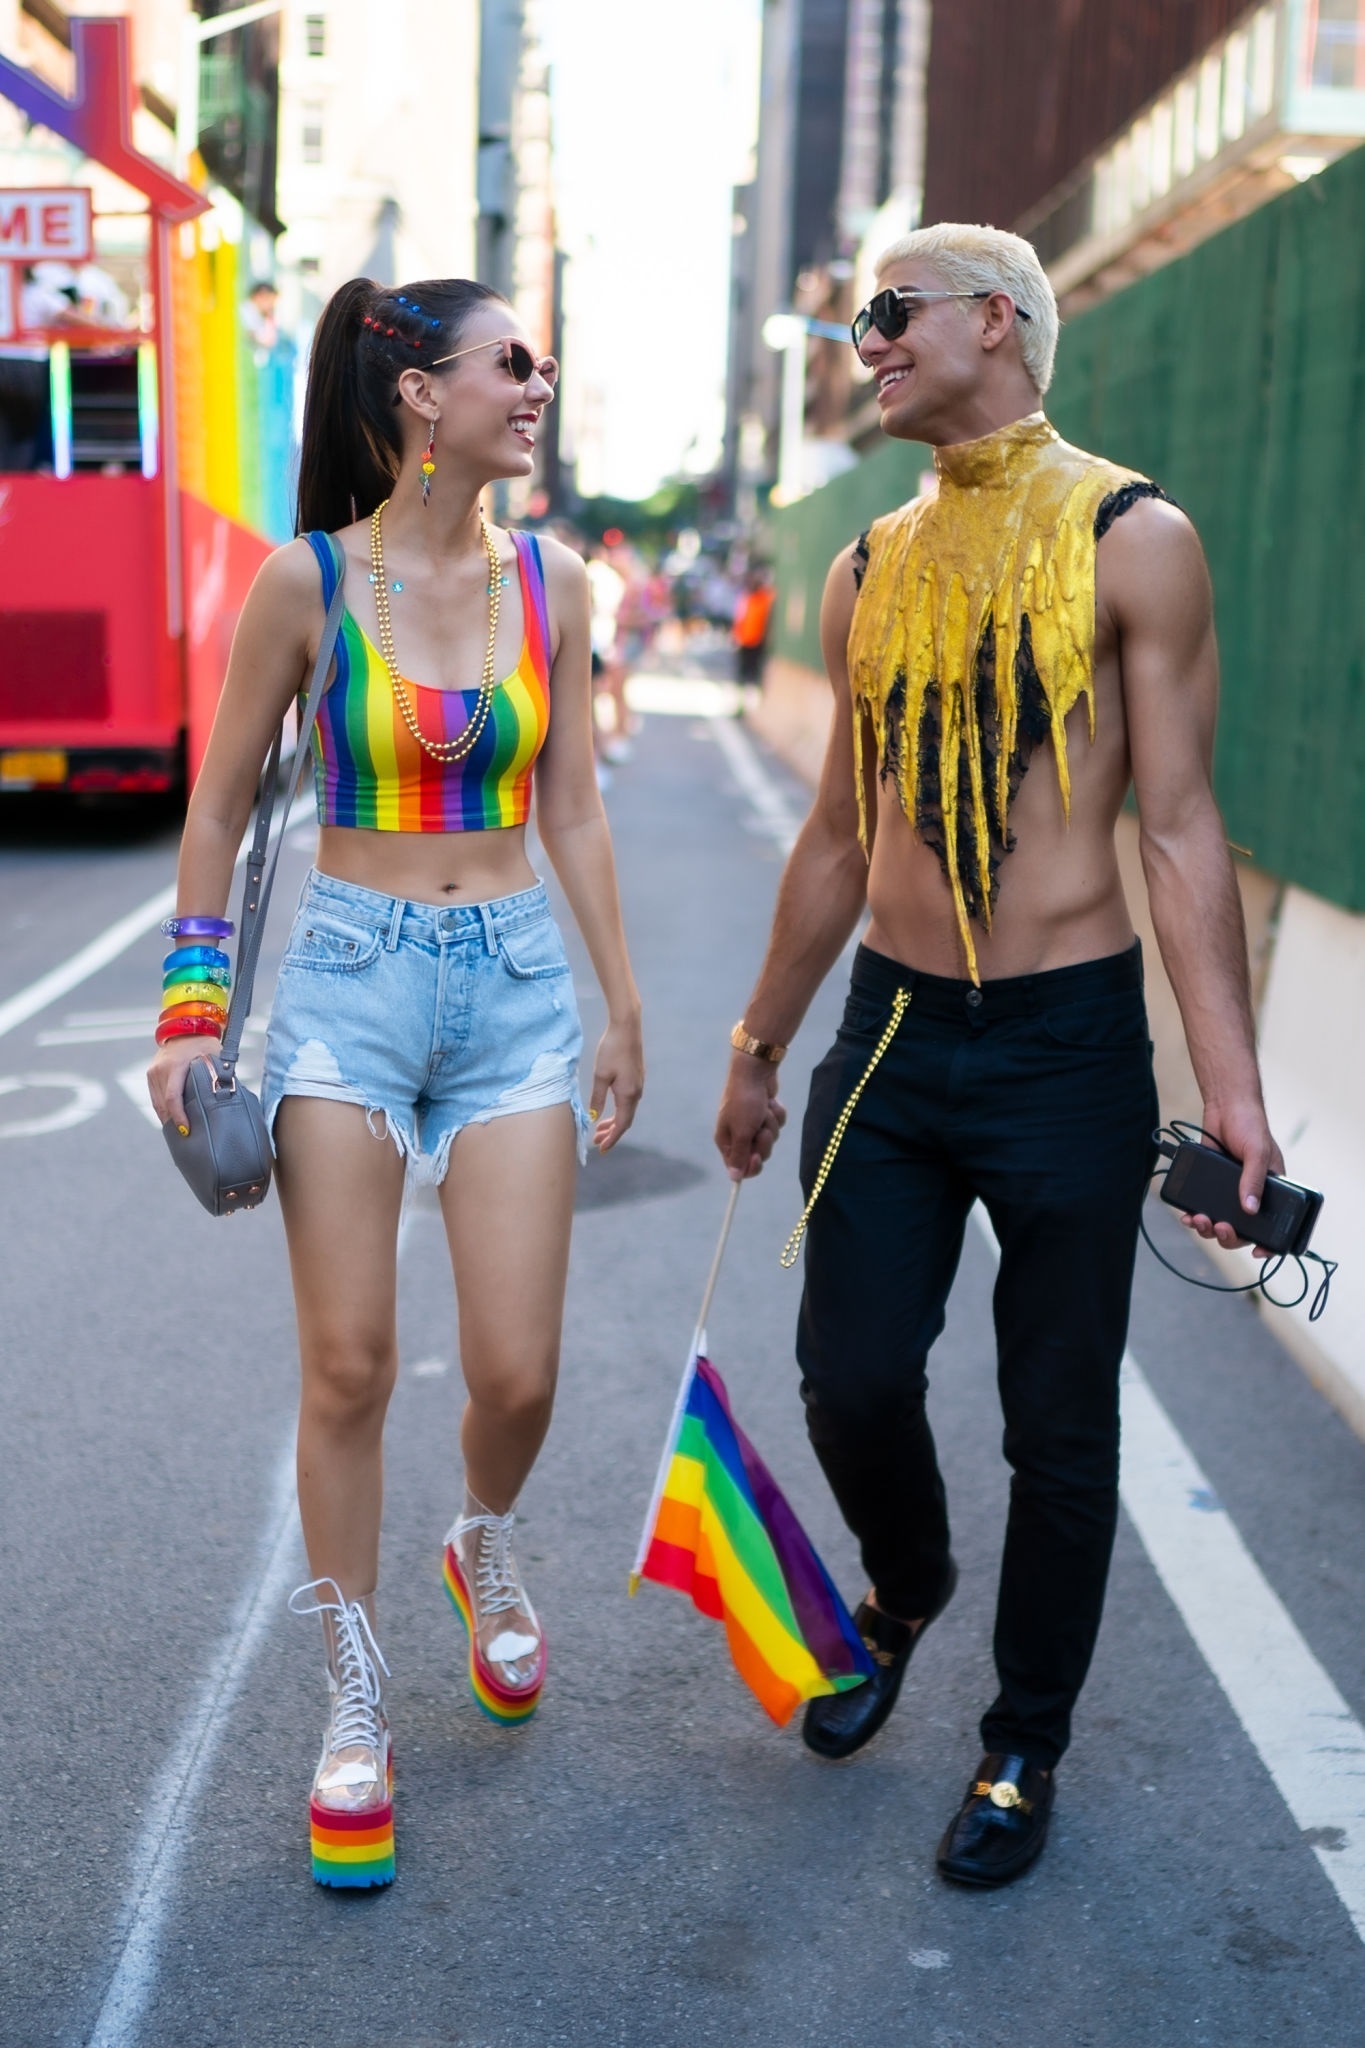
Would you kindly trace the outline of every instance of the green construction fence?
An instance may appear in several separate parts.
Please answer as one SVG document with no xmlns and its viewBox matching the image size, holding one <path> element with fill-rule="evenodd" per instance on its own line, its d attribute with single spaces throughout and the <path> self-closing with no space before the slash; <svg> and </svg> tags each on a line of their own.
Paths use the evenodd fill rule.
<svg viewBox="0 0 1365 2048">
<path fill-rule="evenodd" d="M 1231 839 L 1249 850 L 1257 866 L 1354 911 L 1365 911 L 1365 148 L 1066 325 L 1046 409 L 1064 437 L 1154 477 L 1189 513 L 1204 540 L 1214 584 L 1224 683 L 1214 779 Z M 773 518 L 777 577 L 775 652 L 819 670 L 818 612 L 823 581 L 833 555 L 871 521 L 913 494 L 930 453 L 919 445 L 887 443 L 854 469 Z"/>
</svg>

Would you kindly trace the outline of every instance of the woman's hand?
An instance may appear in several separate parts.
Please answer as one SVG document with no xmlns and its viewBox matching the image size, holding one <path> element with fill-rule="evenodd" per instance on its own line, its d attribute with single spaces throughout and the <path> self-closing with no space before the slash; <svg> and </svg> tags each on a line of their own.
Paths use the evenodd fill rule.
<svg viewBox="0 0 1365 2048">
<path fill-rule="evenodd" d="M 589 1115 L 594 1123 L 592 1142 L 601 1154 L 611 1149 L 631 1126 L 643 1090 L 644 1070 L 641 1023 L 638 1013 L 633 1017 L 609 1024 L 596 1049 Z M 611 1116 L 599 1121 L 610 1093 L 613 1109 Z"/>
<path fill-rule="evenodd" d="M 156 1114 L 162 1123 L 173 1123 L 182 1137 L 189 1133 L 184 1104 L 185 1080 L 189 1068 L 195 1060 L 216 1057 L 221 1051 L 222 1042 L 220 1036 L 186 1035 L 170 1039 L 166 1045 L 159 1048 L 147 1072 L 149 1091 Z"/>
</svg>

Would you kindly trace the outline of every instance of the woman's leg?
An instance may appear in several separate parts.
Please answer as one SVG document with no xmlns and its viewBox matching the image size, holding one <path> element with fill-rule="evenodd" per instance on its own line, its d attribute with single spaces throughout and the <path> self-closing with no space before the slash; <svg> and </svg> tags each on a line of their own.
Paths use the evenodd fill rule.
<svg viewBox="0 0 1365 2048">
<path fill-rule="evenodd" d="M 570 1105 L 561 1104 L 466 1127 L 456 1141 L 442 1197 L 458 1297 L 461 1352 L 468 1399 L 461 1429 L 467 1479 L 462 1512 L 447 1536 L 444 1578 L 470 1636 L 470 1679 L 477 1701 L 496 1722 L 515 1726 L 534 1712 L 547 1668 L 543 1635 L 512 1555 L 513 1506 L 548 1429 L 556 1383 L 575 1179 L 575 1126 Z"/>
<path fill-rule="evenodd" d="M 302 1377 L 297 1462 L 301 1518 L 314 1581 L 290 1598 L 294 1612 L 320 1614 L 326 1648 L 330 1709 L 309 1806 L 314 1878 L 328 1887 L 386 1885 L 394 1875 L 391 1749 L 382 1693 L 383 1660 L 373 1631 L 382 1489 L 382 1427 L 396 1372 L 396 1242 L 403 1183 L 403 1164 L 391 1141 L 375 1139 L 359 1106 L 314 1098 L 285 1097 L 275 1124 L 280 1190 L 296 1300 Z"/>
<path fill-rule="evenodd" d="M 461 1359 L 468 1397 L 461 1429 L 468 1489 L 488 1511 L 500 1517 L 511 1510 L 548 1431 L 556 1383 L 576 1172 L 576 1136 L 573 1112 L 567 1103 L 465 1126 L 452 1147 L 450 1170 L 440 1191 L 457 1291 Z"/>
<path fill-rule="evenodd" d="M 346 1601 L 366 1600 L 376 1590 L 382 1491 L 382 1429 L 396 1374 L 396 1263 L 404 1168 L 394 1143 L 374 1137 L 359 1106 L 291 1095 L 281 1103 L 276 1122 L 280 1196 L 287 1234 L 298 1320 L 302 1381 L 298 1443 L 298 1491 L 304 1534 L 312 1573 L 335 1581 Z"/>
</svg>

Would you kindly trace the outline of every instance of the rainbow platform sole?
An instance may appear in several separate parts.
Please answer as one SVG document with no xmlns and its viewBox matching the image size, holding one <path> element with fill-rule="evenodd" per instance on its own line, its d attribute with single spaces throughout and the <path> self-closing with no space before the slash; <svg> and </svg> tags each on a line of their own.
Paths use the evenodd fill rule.
<svg viewBox="0 0 1365 2048">
<path fill-rule="evenodd" d="M 310 1801 L 310 1833 L 314 1881 L 329 1888 L 359 1888 L 388 1886 L 396 1875 L 392 1795 L 393 1772 L 390 1758 L 387 1789 L 389 1795 L 384 1805 L 351 1815 Z"/>
<path fill-rule="evenodd" d="M 524 1724 L 535 1713 L 543 1686 L 546 1666 L 545 1643 L 541 1642 L 537 1675 L 534 1686 L 513 1690 L 501 1685 L 479 1653 L 469 1590 L 453 1545 L 446 1544 L 444 1556 L 444 1582 L 446 1591 L 465 1629 L 469 1645 L 469 1682 L 477 1704 L 487 1716 L 501 1726 L 510 1728 Z"/>
</svg>

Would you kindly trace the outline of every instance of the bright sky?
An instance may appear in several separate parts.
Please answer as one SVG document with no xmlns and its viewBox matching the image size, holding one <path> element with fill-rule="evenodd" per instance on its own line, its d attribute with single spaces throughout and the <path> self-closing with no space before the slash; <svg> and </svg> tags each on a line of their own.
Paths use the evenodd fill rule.
<svg viewBox="0 0 1365 2048">
<path fill-rule="evenodd" d="M 756 123 L 761 0 L 688 0 L 678 7 L 655 0 L 540 0 L 540 26 L 552 67 L 556 195 L 562 244 L 570 254 L 565 400 L 581 454 L 580 489 L 643 497 L 678 470 L 709 470 L 718 458 L 722 424 L 733 186 L 749 176 Z"/>
</svg>

